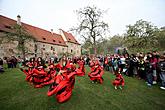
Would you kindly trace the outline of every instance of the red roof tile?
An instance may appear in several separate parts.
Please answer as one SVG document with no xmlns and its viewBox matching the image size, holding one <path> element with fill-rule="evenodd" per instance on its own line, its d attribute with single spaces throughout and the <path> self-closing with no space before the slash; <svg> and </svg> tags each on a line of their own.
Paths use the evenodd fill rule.
<svg viewBox="0 0 165 110">
<path fill-rule="evenodd" d="M 68 42 L 75 43 L 75 44 L 79 44 L 80 45 L 73 35 L 71 33 L 65 32 L 65 31 L 61 29 L 63 32 Z"/>
<path fill-rule="evenodd" d="M 27 31 L 33 36 L 38 40 L 36 41 L 45 42 L 43 43 L 48 43 L 56 45 L 67 46 L 61 35 L 54 33 L 53 34 L 49 31 L 42 29 L 31 25 L 25 24 L 27 23 L 22 23 L 22 27 L 23 25 L 26 30 Z M 0 30 L 2 31 L 9 32 L 11 31 L 10 26 L 14 26 L 12 25 L 16 24 L 16 21 L 12 19 L 5 17 L 1 15 L 0 16 Z"/>
</svg>

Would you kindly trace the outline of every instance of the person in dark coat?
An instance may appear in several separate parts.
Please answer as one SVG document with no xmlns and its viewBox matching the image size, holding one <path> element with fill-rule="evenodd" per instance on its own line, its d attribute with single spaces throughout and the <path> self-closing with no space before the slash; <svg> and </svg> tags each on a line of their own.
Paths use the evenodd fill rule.
<svg viewBox="0 0 165 110">
<path fill-rule="evenodd" d="M 4 72 L 3 65 L 3 61 L 0 57 L 0 73 Z"/>
</svg>

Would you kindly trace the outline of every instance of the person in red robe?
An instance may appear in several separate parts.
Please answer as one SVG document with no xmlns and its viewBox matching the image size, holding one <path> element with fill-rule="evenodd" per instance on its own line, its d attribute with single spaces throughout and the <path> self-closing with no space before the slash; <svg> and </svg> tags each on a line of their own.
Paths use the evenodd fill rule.
<svg viewBox="0 0 165 110">
<path fill-rule="evenodd" d="M 76 70 L 76 74 L 79 76 L 84 76 L 85 74 L 85 68 L 84 64 L 85 66 L 85 62 L 83 58 L 84 57 L 80 57 L 80 58 L 77 62 L 79 66 Z"/>
<path fill-rule="evenodd" d="M 98 60 L 94 60 L 90 61 L 91 72 L 87 75 L 91 78 L 89 79 L 92 80 L 92 83 L 97 83 L 98 81 L 101 85 L 103 83 L 103 79 L 102 76 L 104 73 L 103 67 L 100 65 Z"/>
<path fill-rule="evenodd" d="M 123 88 L 125 84 L 123 76 L 118 72 L 116 72 L 116 77 L 114 81 L 113 80 L 113 84 L 116 90 L 117 89 L 119 89 L 117 88 L 123 89 Z"/>
<path fill-rule="evenodd" d="M 45 70 L 44 68 L 46 67 L 44 63 L 43 62 L 42 58 L 40 57 L 36 60 L 38 61 L 33 60 L 35 59 L 33 58 L 27 63 L 28 69 L 21 69 L 26 75 L 26 76 L 25 80 L 29 82 L 35 86 L 33 87 L 40 88 L 46 85 L 53 83 L 51 79 L 52 79 L 52 77 L 50 73 L 46 71 Z M 51 70 L 50 72 L 54 74 Z"/>
<path fill-rule="evenodd" d="M 66 101 L 70 98 L 72 94 L 72 90 L 74 87 L 75 79 L 75 75 L 76 73 L 74 68 L 75 68 L 73 64 L 67 60 L 65 56 L 64 55 L 60 62 L 56 65 L 55 64 L 55 68 L 57 72 L 56 78 L 55 76 L 54 81 L 51 85 L 47 93 L 48 96 L 52 96 L 54 93 L 57 100 L 57 102 L 62 103 Z"/>
</svg>

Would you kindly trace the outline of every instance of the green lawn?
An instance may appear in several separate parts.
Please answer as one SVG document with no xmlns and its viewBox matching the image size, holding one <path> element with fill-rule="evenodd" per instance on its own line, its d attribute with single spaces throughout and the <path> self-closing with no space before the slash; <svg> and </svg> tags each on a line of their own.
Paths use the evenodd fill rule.
<svg viewBox="0 0 165 110">
<path fill-rule="evenodd" d="M 114 90 L 114 88 L 111 83 L 115 76 L 108 72 L 107 72 L 103 75 L 104 81 L 103 85 L 99 84 L 93 84 L 92 85 L 86 73 L 85 77 L 76 77 L 76 81 L 72 96 L 70 100 L 66 102 L 61 104 L 57 103 L 55 97 L 53 96 L 48 98 L 46 94 L 49 86 L 42 88 L 37 89 L 25 81 L 25 75 L 18 69 L 7 69 L 5 73 L 4 74 L 0 74 L 0 110 L 163 110 L 165 107 L 165 91 L 159 89 L 159 86 L 147 87 L 144 81 L 135 79 L 136 78 L 125 77 L 126 87 L 122 90 Z M 87 66 L 87 72 L 89 72 L 89 68 Z"/>
</svg>

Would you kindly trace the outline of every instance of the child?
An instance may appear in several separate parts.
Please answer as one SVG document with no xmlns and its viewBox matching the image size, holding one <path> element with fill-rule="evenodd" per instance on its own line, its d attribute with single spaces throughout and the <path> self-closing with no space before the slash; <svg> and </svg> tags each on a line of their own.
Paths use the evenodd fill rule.
<svg viewBox="0 0 165 110">
<path fill-rule="evenodd" d="M 116 77 L 114 81 L 113 82 L 114 87 L 115 85 L 115 89 L 118 89 L 118 86 L 121 90 L 123 88 L 125 83 L 124 80 L 123 76 L 118 72 L 116 72 Z"/>
<path fill-rule="evenodd" d="M 165 90 L 165 52 L 164 54 L 161 58 L 159 64 L 158 63 L 160 70 L 160 79 L 162 80 L 162 84 L 160 88 L 163 90 Z"/>
</svg>

